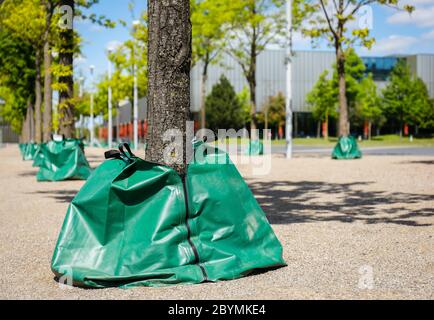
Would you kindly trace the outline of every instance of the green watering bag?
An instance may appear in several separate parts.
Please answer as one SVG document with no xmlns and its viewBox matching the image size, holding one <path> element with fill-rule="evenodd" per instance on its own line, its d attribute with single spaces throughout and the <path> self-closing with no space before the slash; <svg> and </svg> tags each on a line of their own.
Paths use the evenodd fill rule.
<svg viewBox="0 0 434 320">
<path fill-rule="evenodd" d="M 190 163 L 185 178 L 181 176 L 170 167 L 145 161 L 133 155 L 125 143 L 119 150 L 106 152 L 107 160 L 96 169 L 69 206 L 52 259 L 52 269 L 55 274 L 73 285 L 98 288 L 111 287 L 159 286 L 183 283 L 188 284 L 239 278 L 255 270 L 283 266 L 282 248 L 264 214 L 244 181 L 225 153 L 205 154 L 204 161 Z M 216 159 L 227 160 L 225 164 L 214 164 Z"/>
<path fill-rule="evenodd" d="M 38 144 L 31 142 L 29 143 L 27 143 L 23 149 L 23 160 L 26 161 L 33 161 L 37 152 L 38 148 Z"/>
<path fill-rule="evenodd" d="M 246 150 L 246 155 L 263 155 L 264 153 L 264 147 L 262 142 L 258 140 L 251 140 Z"/>
<path fill-rule="evenodd" d="M 346 137 L 340 137 L 338 142 L 333 151 L 332 156 L 333 159 L 357 159 L 362 157 L 362 154 L 358 147 L 357 142 L 354 137 L 350 136 Z"/>
<path fill-rule="evenodd" d="M 19 146 L 20 153 L 22 158 L 24 157 L 27 146 L 27 144 L 25 143 L 20 143 Z"/>
<path fill-rule="evenodd" d="M 86 180 L 91 173 L 91 169 L 83 151 L 84 146 L 80 140 L 72 139 L 68 139 L 63 141 L 52 141 L 40 145 L 33 166 L 37 166 L 40 168 L 37 174 L 37 181 L 61 181 L 71 179 L 75 179 Z"/>
</svg>

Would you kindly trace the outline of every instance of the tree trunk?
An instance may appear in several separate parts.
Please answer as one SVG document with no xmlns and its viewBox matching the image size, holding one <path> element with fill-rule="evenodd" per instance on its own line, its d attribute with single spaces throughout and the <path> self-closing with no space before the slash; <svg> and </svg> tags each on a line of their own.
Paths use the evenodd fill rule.
<svg viewBox="0 0 434 320">
<path fill-rule="evenodd" d="M 59 92 L 59 133 L 65 135 L 66 138 L 73 138 L 75 134 L 74 124 L 74 117 L 73 90 L 74 83 L 73 76 L 73 63 L 74 41 L 74 37 L 73 26 L 70 28 L 60 29 L 60 40 L 61 46 L 59 54 L 59 59 L 60 65 L 64 67 L 68 74 L 62 77 L 59 77 L 59 83 L 64 85 L 65 88 Z M 68 6 L 72 9 L 72 13 L 74 17 L 74 0 L 61 0 L 60 5 L 63 6 Z"/>
<path fill-rule="evenodd" d="M 256 133 L 257 124 L 256 121 L 256 56 L 251 58 L 255 62 L 252 62 L 251 69 L 247 78 L 248 84 L 249 82 L 250 96 L 250 107 L 251 105 L 250 114 L 251 119 L 250 124 L 250 139 L 252 140 L 256 140 L 259 138 Z"/>
<path fill-rule="evenodd" d="M 28 99 L 26 114 L 24 121 L 23 119 L 23 124 L 20 139 L 22 143 L 27 143 L 33 140 L 34 135 L 33 134 L 34 123 L 33 114 L 33 107 L 31 99 Z"/>
<path fill-rule="evenodd" d="M 46 1 L 46 21 L 44 37 L 44 67 L 45 71 L 44 84 L 44 102 L 43 125 L 43 141 L 48 141 L 51 139 L 52 129 L 52 75 L 51 71 L 52 57 L 50 49 L 50 30 L 52 15 L 52 8 L 51 1 Z"/>
<path fill-rule="evenodd" d="M 149 122 L 149 133 L 147 139 L 148 148 L 146 154 L 147 160 L 169 165 L 181 174 L 185 174 L 187 162 L 187 151 L 191 149 L 185 145 L 187 134 L 187 124 L 190 114 L 190 77 L 191 55 L 191 39 L 190 0 L 173 0 L 169 1 L 153 0 L 148 0 L 149 33 L 148 56 L 149 80 L 148 94 Z M 169 134 L 176 142 L 171 141 L 164 136 L 170 129 L 178 131 L 176 136 Z"/>
<path fill-rule="evenodd" d="M 35 103 L 34 107 L 35 117 L 34 140 L 37 144 L 42 142 L 42 119 L 41 115 L 42 99 L 42 94 L 41 71 L 41 50 L 37 48 L 35 59 Z"/>
<path fill-rule="evenodd" d="M 321 136 L 321 126 L 322 122 L 321 121 L 317 121 L 317 138 L 320 138 Z"/>
<path fill-rule="evenodd" d="M 368 139 L 371 140 L 372 134 L 372 123 L 373 122 L 369 121 L 368 128 Z"/>
<path fill-rule="evenodd" d="M 344 53 L 340 44 L 336 46 L 337 70 L 338 75 L 339 91 L 339 136 L 349 136 L 348 110 L 348 106 L 346 92 L 345 69 L 345 58 Z"/>
</svg>

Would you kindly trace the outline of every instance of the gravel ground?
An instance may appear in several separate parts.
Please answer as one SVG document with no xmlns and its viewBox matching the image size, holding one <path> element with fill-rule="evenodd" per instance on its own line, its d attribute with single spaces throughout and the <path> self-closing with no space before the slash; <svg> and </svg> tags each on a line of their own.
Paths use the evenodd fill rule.
<svg viewBox="0 0 434 320">
<path fill-rule="evenodd" d="M 17 145 L 0 149 L 0 299 L 245 299 L 393 299 L 434 299 L 434 157 L 368 156 L 356 161 L 334 161 L 324 156 L 306 155 L 295 158 L 289 162 L 279 156 L 273 156 L 271 173 L 264 177 L 253 176 L 249 165 L 240 165 L 240 170 L 267 214 L 284 248 L 284 254 L 288 267 L 233 281 L 161 288 L 149 288 L 88 290 L 58 286 L 50 270 L 50 259 L 68 204 L 84 182 L 77 181 L 50 183 L 37 183 L 35 177 L 36 170 L 31 163 L 21 161 Z M 102 150 L 87 149 L 87 155 L 91 165 L 96 166 L 102 159 Z"/>
</svg>

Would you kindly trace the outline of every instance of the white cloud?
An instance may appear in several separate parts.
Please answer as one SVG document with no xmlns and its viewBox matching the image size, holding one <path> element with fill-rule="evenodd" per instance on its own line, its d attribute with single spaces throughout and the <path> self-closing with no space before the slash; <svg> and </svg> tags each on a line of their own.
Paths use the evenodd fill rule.
<svg viewBox="0 0 434 320">
<path fill-rule="evenodd" d="M 416 37 L 397 35 L 392 35 L 376 42 L 373 46 L 371 50 L 366 49 L 362 49 L 363 54 L 372 55 L 378 55 L 399 54 L 408 53 L 408 50 L 415 44 L 420 41 Z"/>
<path fill-rule="evenodd" d="M 434 40 L 434 29 L 429 32 L 422 34 L 421 38 L 427 40 Z"/>
<path fill-rule="evenodd" d="M 433 6 L 417 6 L 415 10 L 411 15 L 407 12 L 401 11 L 396 12 L 387 18 L 387 22 L 391 24 L 411 24 L 415 25 L 419 27 L 430 27 L 434 26 L 434 1 L 430 0 L 425 0 L 424 4 L 428 4 Z"/>
<path fill-rule="evenodd" d="M 121 42 L 116 40 L 111 40 L 113 41 L 109 41 L 106 46 L 106 50 L 111 50 L 109 49 L 114 50 L 118 48 L 118 47 L 122 45 L 122 43 Z"/>
</svg>

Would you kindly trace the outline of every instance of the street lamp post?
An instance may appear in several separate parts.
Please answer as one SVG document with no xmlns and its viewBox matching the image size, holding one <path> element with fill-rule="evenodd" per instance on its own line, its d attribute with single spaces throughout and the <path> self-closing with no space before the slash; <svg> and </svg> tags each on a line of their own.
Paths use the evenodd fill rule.
<svg viewBox="0 0 434 320">
<path fill-rule="evenodd" d="M 108 148 L 112 148 L 113 135 L 112 137 L 113 132 L 112 115 L 112 90 L 110 80 L 111 82 L 112 74 L 110 56 L 113 50 L 110 47 L 108 50 L 109 57 L 108 62 L 108 114 Z"/>
<path fill-rule="evenodd" d="M 83 98 L 83 93 L 84 77 L 80 77 L 79 82 L 79 97 L 80 99 Z M 79 122 L 80 126 L 80 137 L 83 137 L 83 123 L 84 119 L 83 118 L 83 114 L 80 114 Z"/>
<path fill-rule="evenodd" d="M 134 86 L 133 109 L 133 131 L 134 149 L 137 150 L 138 148 L 138 81 L 136 57 L 136 45 L 134 39 L 133 40 L 133 50 L 132 54 L 133 62 Z M 133 28 L 135 32 L 137 28 L 140 25 L 140 21 L 136 20 L 134 21 L 133 22 Z"/>
<path fill-rule="evenodd" d="M 287 18 L 287 30 L 288 34 L 287 38 L 288 42 L 286 49 L 286 111 L 286 158 L 291 160 L 293 151 L 292 140 L 292 83 L 292 5 L 291 0 L 287 0 L 286 12 Z"/>
<path fill-rule="evenodd" d="M 95 68 L 92 64 L 92 66 L 90 66 L 91 84 L 90 106 L 90 145 L 93 146 L 94 142 L 94 96 L 94 72 Z"/>
</svg>

